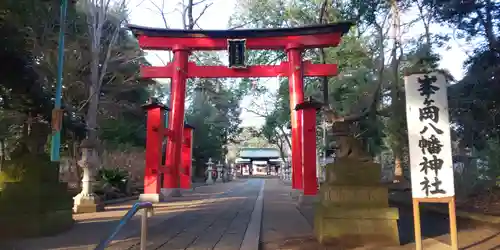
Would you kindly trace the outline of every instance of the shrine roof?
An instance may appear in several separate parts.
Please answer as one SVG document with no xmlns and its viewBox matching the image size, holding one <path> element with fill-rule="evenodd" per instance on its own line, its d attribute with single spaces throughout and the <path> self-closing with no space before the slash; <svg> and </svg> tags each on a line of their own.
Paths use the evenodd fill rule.
<svg viewBox="0 0 500 250">
<path fill-rule="evenodd" d="M 272 148 L 244 148 L 240 150 L 239 155 L 240 158 L 249 159 L 268 159 L 279 158 L 280 156 L 280 152 L 278 149 Z"/>
<path fill-rule="evenodd" d="M 135 25 L 130 25 L 128 26 L 136 36 L 139 35 L 145 35 L 151 37 L 165 37 L 188 38 L 201 38 L 205 37 L 212 38 L 248 38 L 271 37 L 293 36 L 312 35 L 335 33 L 340 33 L 343 35 L 349 31 L 350 27 L 354 25 L 354 22 L 342 22 L 318 25 L 314 25 L 290 28 L 280 28 L 258 29 L 244 29 L 222 30 L 186 30 L 176 29 L 154 28 Z"/>
</svg>

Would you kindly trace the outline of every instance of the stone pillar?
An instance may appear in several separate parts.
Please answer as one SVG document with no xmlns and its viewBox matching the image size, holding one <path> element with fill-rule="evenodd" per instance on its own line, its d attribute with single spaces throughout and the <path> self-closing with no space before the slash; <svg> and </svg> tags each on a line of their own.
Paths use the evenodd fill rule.
<svg viewBox="0 0 500 250">
<path fill-rule="evenodd" d="M 223 182 L 222 177 L 223 165 L 219 162 L 218 161 L 217 168 L 217 175 L 216 182 Z"/>
<path fill-rule="evenodd" d="M 214 182 L 212 178 L 213 167 L 214 163 L 213 163 L 211 158 L 208 159 L 210 160 L 206 163 L 207 165 L 207 170 L 204 172 L 208 175 L 207 176 L 206 184 L 213 184 Z"/>
<path fill-rule="evenodd" d="M 73 198 L 74 202 L 73 209 L 74 213 L 89 213 L 98 211 L 99 205 L 99 197 L 93 193 L 92 186 L 95 180 L 94 172 L 97 167 L 98 163 L 98 157 L 96 147 L 96 143 L 90 141 L 86 139 L 82 141 L 80 146 L 82 154 L 81 160 L 77 164 L 82 168 L 83 172 L 82 183 L 82 189 L 80 193 Z"/>
</svg>

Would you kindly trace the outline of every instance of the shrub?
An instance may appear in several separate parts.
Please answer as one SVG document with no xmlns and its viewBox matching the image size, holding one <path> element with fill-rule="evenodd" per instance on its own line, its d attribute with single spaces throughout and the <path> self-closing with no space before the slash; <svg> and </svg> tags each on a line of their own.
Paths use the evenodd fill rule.
<svg viewBox="0 0 500 250">
<path fill-rule="evenodd" d="M 103 188 L 106 189 L 107 187 L 111 187 L 115 188 L 119 190 L 123 193 L 126 193 L 129 180 L 129 176 L 128 172 L 118 168 L 108 169 L 102 168 L 104 169 L 100 169 L 98 174 L 99 178 L 103 185 Z"/>
</svg>

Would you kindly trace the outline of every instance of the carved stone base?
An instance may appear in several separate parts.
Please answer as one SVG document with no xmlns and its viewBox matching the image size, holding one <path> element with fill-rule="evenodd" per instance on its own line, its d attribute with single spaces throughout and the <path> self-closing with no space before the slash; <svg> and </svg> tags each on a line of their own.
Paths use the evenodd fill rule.
<svg viewBox="0 0 500 250">
<path fill-rule="evenodd" d="M 321 243 L 333 241 L 351 247 L 376 244 L 381 246 L 390 245 L 400 245 L 397 221 L 399 217 L 399 212 L 397 208 L 390 208 L 388 202 L 388 187 L 379 184 L 381 170 L 380 165 L 372 162 L 362 162 L 350 159 L 341 159 L 327 166 L 327 181 L 320 186 L 319 200 L 315 207 L 314 230 L 317 238 Z"/>
<path fill-rule="evenodd" d="M 81 193 L 79 194 L 73 198 L 74 200 L 73 212 L 76 213 L 91 213 L 104 210 L 102 206 L 99 202 L 99 198 L 92 194 L 86 194 L 88 195 L 82 194 Z"/>
<path fill-rule="evenodd" d="M 319 242 L 338 241 L 351 246 L 360 246 L 368 244 L 380 243 L 376 245 L 400 245 L 397 221 L 399 217 L 399 213 L 397 208 L 367 208 L 345 207 L 338 207 L 318 205 L 316 209 L 314 221 L 314 230 Z M 347 242 L 352 240 L 355 242 Z"/>
</svg>

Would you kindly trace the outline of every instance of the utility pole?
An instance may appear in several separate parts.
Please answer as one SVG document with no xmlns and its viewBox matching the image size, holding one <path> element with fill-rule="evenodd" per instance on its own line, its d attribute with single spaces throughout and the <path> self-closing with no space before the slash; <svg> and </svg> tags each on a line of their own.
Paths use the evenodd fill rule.
<svg viewBox="0 0 500 250">
<path fill-rule="evenodd" d="M 54 108 L 52 112 L 52 129 L 51 152 L 51 161 L 56 162 L 60 162 L 60 153 L 61 135 L 63 112 L 61 108 L 62 89 L 64 58 L 64 51 L 65 45 L 64 45 L 67 8 L 68 0 L 61 0 L 60 9 L 60 20 L 58 48 L 58 60 L 57 77 Z"/>
</svg>

